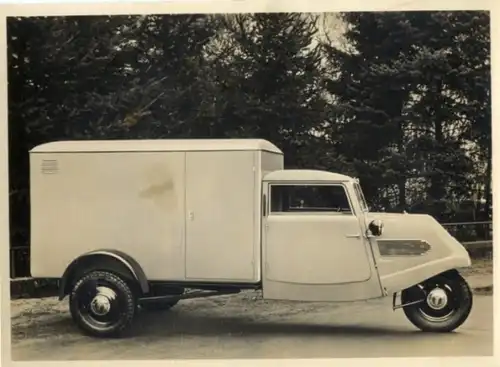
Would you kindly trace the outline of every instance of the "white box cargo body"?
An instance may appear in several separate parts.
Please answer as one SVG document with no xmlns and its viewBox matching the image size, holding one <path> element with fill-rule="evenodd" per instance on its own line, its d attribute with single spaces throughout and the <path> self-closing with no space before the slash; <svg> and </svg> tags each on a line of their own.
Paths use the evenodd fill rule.
<svg viewBox="0 0 500 367">
<path fill-rule="evenodd" d="M 268 172 L 283 169 L 283 153 L 274 145 L 264 140 L 241 139 L 215 140 L 153 140 L 75 141 L 55 142 L 41 145 L 30 151 L 31 209 L 31 272 L 33 277 L 59 278 L 71 262 L 85 252 L 102 249 L 118 249 L 131 256 L 140 264 L 149 280 L 235 282 L 248 283 L 261 281 L 261 263 L 262 177 Z"/>
</svg>

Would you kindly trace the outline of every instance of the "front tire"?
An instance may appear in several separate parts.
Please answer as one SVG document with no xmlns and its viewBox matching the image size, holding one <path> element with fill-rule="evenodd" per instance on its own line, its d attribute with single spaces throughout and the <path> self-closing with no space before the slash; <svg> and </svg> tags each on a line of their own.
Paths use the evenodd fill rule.
<svg viewBox="0 0 500 367">
<path fill-rule="evenodd" d="M 473 303 L 473 295 L 471 290 L 464 278 L 457 272 L 448 272 L 437 276 L 426 281 L 416 286 L 403 291 L 401 295 L 401 300 L 402 304 L 423 300 L 422 302 L 412 305 L 403 307 L 405 315 L 412 324 L 424 332 L 450 332 L 461 326 L 467 319 L 471 311 Z"/>
<path fill-rule="evenodd" d="M 97 337 L 119 337 L 129 330 L 135 315 L 137 306 L 136 298 L 132 289 L 125 281 L 118 276 L 112 273 L 104 271 L 91 271 L 80 278 L 75 284 L 70 295 L 70 311 L 73 319 L 76 324 L 85 334 Z"/>
</svg>

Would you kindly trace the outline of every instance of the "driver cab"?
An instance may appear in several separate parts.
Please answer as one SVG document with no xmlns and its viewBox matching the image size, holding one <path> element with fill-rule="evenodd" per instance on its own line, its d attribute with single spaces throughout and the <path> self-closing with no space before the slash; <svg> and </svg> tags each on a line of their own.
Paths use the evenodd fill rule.
<svg viewBox="0 0 500 367">
<path fill-rule="evenodd" d="M 313 170 L 281 170 L 268 173 L 263 180 L 263 230 L 262 234 L 263 284 L 263 291 L 266 298 L 283 299 L 299 299 L 315 301 L 328 300 L 352 300 L 381 295 L 381 290 L 375 266 L 370 242 L 366 235 L 365 214 L 368 209 L 357 180 L 348 176 L 329 172 Z M 329 287 L 344 292 L 334 293 L 325 293 Z"/>
</svg>

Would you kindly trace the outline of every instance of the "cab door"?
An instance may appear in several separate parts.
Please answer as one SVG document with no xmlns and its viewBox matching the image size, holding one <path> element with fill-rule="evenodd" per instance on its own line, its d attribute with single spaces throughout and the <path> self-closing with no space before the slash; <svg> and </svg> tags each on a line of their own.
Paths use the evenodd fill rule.
<svg viewBox="0 0 500 367">
<path fill-rule="evenodd" d="M 349 183 L 292 183 L 264 182 L 264 191 L 267 196 L 263 221 L 263 292 L 264 298 L 312 301 L 350 301 L 378 297 L 382 295 L 380 284 L 373 260 L 371 248 L 355 209 L 349 199 Z"/>
</svg>

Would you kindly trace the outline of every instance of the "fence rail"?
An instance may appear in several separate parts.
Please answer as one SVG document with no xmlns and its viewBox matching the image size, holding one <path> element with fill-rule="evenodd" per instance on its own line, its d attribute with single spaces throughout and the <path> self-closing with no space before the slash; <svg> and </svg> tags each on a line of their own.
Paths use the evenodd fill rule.
<svg viewBox="0 0 500 367">
<path fill-rule="evenodd" d="M 477 221 L 473 222 L 462 222 L 442 223 L 441 225 L 445 227 L 450 226 L 457 226 L 476 225 L 492 225 L 492 221 Z"/>
<path fill-rule="evenodd" d="M 493 227 L 491 221 L 480 221 L 478 222 L 467 222 L 445 223 L 442 224 L 453 236 L 457 238 L 460 242 L 465 243 L 481 241 L 492 241 L 493 235 Z"/>
<path fill-rule="evenodd" d="M 492 221 L 483 221 L 481 222 L 469 222 L 443 223 L 442 226 L 446 228 L 449 232 L 461 242 L 468 251 L 479 251 L 491 254 L 492 248 L 492 240 L 493 236 L 492 229 Z M 10 279 L 16 278 L 29 277 L 29 254 L 30 246 L 16 246 L 10 248 Z"/>
</svg>

